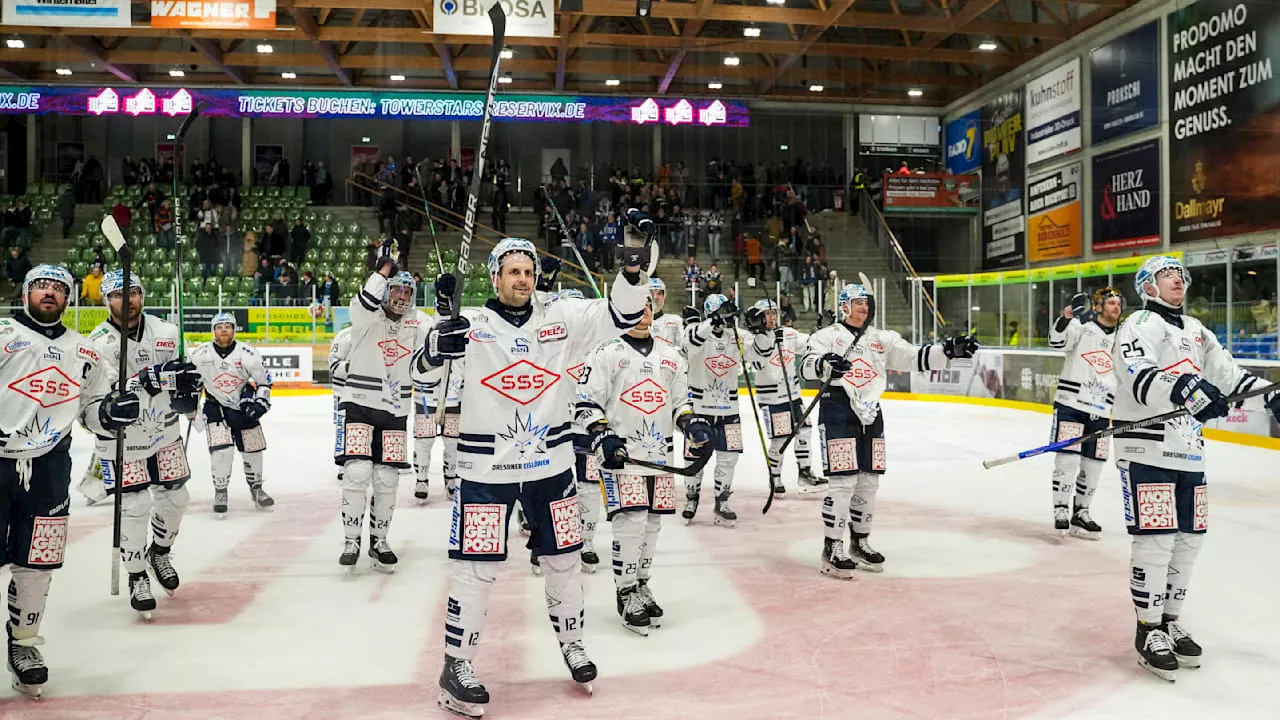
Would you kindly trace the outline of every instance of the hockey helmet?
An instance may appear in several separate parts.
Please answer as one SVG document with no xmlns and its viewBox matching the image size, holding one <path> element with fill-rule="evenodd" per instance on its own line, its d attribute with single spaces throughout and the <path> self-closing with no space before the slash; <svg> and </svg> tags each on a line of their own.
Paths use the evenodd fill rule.
<svg viewBox="0 0 1280 720">
<path fill-rule="evenodd" d="M 1095 291 L 1092 297 L 1092 303 L 1094 307 L 1100 307 L 1104 305 L 1107 299 L 1114 297 L 1120 300 L 1122 311 L 1124 306 L 1124 298 L 1120 291 L 1110 286 L 1105 286 Z"/>
<path fill-rule="evenodd" d="M 868 301 L 871 295 L 865 286 L 859 284 L 852 283 L 844 285 L 838 296 L 837 301 L 837 307 L 841 317 L 847 316 L 854 303 L 859 300 Z"/>
<path fill-rule="evenodd" d="M 764 298 L 753 304 L 753 308 L 757 309 L 763 312 L 767 313 L 771 312 L 776 313 L 778 309 L 775 302 L 769 298 Z"/>
<path fill-rule="evenodd" d="M 406 271 L 402 271 L 388 279 L 388 282 L 383 300 L 383 306 L 395 314 L 402 315 L 413 307 L 415 301 L 416 283 L 412 275 Z"/>
<path fill-rule="evenodd" d="M 232 327 L 233 332 L 238 329 L 235 317 L 232 313 L 226 312 L 220 312 L 215 314 L 211 320 L 211 331 L 216 330 L 219 325 L 230 324 Z"/>
<path fill-rule="evenodd" d="M 100 286 L 100 291 L 104 305 L 108 303 L 111 294 L 121 292 L 124 285 L 124 278 L 122 270 L 117 269 L 107 273 L 103 276 Z M 130 272 L 130 289 L 137 287 L 145 298 L 145 288 L 139 276 Z"/>
<path fill-rule="evenodd" d="M 664 281 L 659 278 L 653 277 L 655 278 L 650 278 L 649 285 L 649 289 L 651 294 L 655 292 L 666 292 L 666 287 Z"/>
<path fill-rule="evenodd" d="M 500 272 L 503 259 L 509 254 L 518 252 L 527 255 L 534 266 L 535 280 L 541 275 L 536 247 L 526 239 L 513 237 L 504 239 L 495 245 L 489 256 L 488 265 L 489 274 L 492 282 L 496 284 L 496 279 Z"/>
<path fill-rule="evenodd" d="M 64 267 L 47 264 L 41 264 L 32 268 L 27 274 L 23 282 L 23 305 L 29 317 L 30 315 L 29 298 L 32 287 L 39 281 L 49 281 L 61 284 L 69 301 L 74 283 L 73 275 Z M 64 303 L 63 310 L 67 307 Z"/>
<path fill-rule="evenodd" d="M 1145 261 L 1135 274 L 1134 283 L 1135 290 L 1144 303 L 1148 301 L 1154 301 L 1167 307 L 1172 307 L 1166 302 L 1160 299 L 1157 293 L 1153 295 L 1146 292 L 1146 287 L 1151 285 L 1154 289 L 1157 278 L 1163 273 L 1170 270 L 1176 270 L 1181 274 L 1184 291 L 1189 288 L 1191 281 L 1189 273 L 1181 261 L 1172 256 L 1158 255 L 1150 258 Z"/>
<path fill-rule="evenodd" d="M 714 314 L 728 301 L 727 297 L 721 294 L 709 294 L 704 300 L 704 314 L 709 317 Z"/>
</svg>

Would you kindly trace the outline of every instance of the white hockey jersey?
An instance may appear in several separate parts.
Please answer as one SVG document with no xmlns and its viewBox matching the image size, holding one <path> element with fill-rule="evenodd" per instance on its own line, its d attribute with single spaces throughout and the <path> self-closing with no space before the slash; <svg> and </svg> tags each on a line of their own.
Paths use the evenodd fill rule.
<svg viewBox="0 0 1280 720">
<path fill-rule="evenodd" d="M 810 337 L 789 327 L 783 327 L 782 356 L 778 352 L 774 331 L 753 335 L 745 345 L 745 355 L 749 369 L 755 371 L 754 388 L 758 402 L 762 405 L 776 405 L 799 399 L 802 383 L 796 370 L 796 359 L 802 352 Z M 791 391 L 788 399 L 788 386 Z"/>
<path fill-rule="evenodd" d="M 0 457 L 11 459 L 29 458 L 44 455 L 70 435 L 72 426 L 86 409 L 96 388 L 103 384 L 100 355 L 87 338 L 61 325 L 45 328 L 20 313 L 12 318 L 0 319 L 0 377 L 5 378 L 4 409 L 0 416 Z"/>
<path fill-rule="evenodd" d="M 329 354 L 329 375 L 334 397 L 334 403 L 335 411 L 340 404 L 349 369 L 348 357 L 351 345 L 351 329 L 349 325 L 337 333 L 331 342 Z"/>
<path fill-rule="evenodd" d="M 848 356 L 852 367 L 836 382 L 832 383 L 831 392 L 843 391 L 849 400 L 850 407 L 864 425 L 872 425 L 880 411 L 880 399 L 887 385 L 886 370 L 893 370 L 905 372 L 939 370 L 947 367 L 948 361 L 941 345 L 915 346 L 905 340 L 895 331 L 880 329 L 871 325 Z M 801 375 L 807 380 L 821 381 L 824 377 L 818 369 L 818 362 L 826 352 L 844 356 L 854 338 L 853 331 L 844 323 L 837 323 L 821 329 L 812 334 L 804 350 L 801 366 Z"/>
<path fill-rule="evenodd" d="M 350 346 L 347 355 L 347 373 L 343 389 L 342 402 L 388 413 L 396 417 L 407 418 L 412 408 L 413 387 L 411 373 L 414 355 L 422 350 L 432 321 L 424 312 L 413 308 L 398 320 L 392 321 L 382 309 L 382 299 L 385 295 L 388 282 L 380 273 L 373 273 L 353 299 L 350 306 L 351 330 Z"/>
<path fill-rule="evenodd" d="M 581 362 L 585 352 L 607 334 L 616 337 L 640 321 L 648 294 L 647 278 L 641 273 L 641 284 L 633 286 L 620 275 L 611 286 L 609 300 L 564 299 L 551 302 L 532 301 L 530 315 L 519 327 L 504 317 L 496 300 L 490 300 L 484 307 L 462 311 L 471 324 L 462 377 L 460 433 L 457 464 L 460 475 L 470 481 L 499 484 L 544 479 L 574 468 L 571 421 L 577 385 L 568 374 L 568 369 Z"/>
<path fill-rule="evenodd" d="M 130 332 L 126 365 L 130 378 L 128 386 L 139 397 L 139 419 L 124 430 L 125 445 L 124 456 L 126 461 L 145 459 L 161 448 L 182 440 L 179 414 L 171 407 L 171 392 L 161 392 L 153 397 L 139 386 L 136 375 L 144 368 L 178 359 L 178 327 L 158 317 L 144 313 L 140 319 L 140 327 Z M 99 403 L 117 383 L 121 336 L 118 328 L 109 321 L 103 321 L 87 336 L 102 359 L 104 381 L 96 390 L 84 418 L 85 425 L 97 436 L 96 452 L 100 458 L 115 458 L 115 433 L 101 425 L 98 415 Z"/>
<path fill-rule="evenodd" d="M 687 368 L 679 353 L 669 344 L 653 339 L 647 354 L 640 349 L 645 343 L 626 336 L 603 343 L 589 354 L 577 391 L 576 420 L 584 428 L 604 419 L 611 430 L 626 442 L 628 455 L 633 458 L 658 463 L 670 464 L 676 420 L 683 415 L 691 414 L 693 409 L 687 386 Z M 628 464 L 625 472 L 642 475 L 660 475 L 660 471 Z"/>
<path fill-rule="evenodd" d="M 1172 401 L 1171 393 L 1178 376 L 1189 373 L 1198 375 L 1228 396 L 1249 390 L 1261 380 L 1238 366 L 1231 355 L 1197 319 L 1171 311 L 1157 311 L 1149 308 L 1134 312 L 1118 330 L 1115 347 L 1125 371 L 1118 384 L 1113 415 L 1116 425 L 1182 408 Z M 1201 472 L 1204 468 L 1202 425 L 1192 417 L 1185 416 L 1175 420 L 1115 435 L 1114 445 L 1118 445 L 1117 459 L 1168 469 Z M 1257 410 L 1263 408 L 1263 397 L 1257 397 L 1245 402 L 1245 408 Z"/>
<path fill-rule="evenodd" d="M 684 322 L 682 316 L 660 312 L 654 315 L 650 331 L 651 336 L 658 340 L 662 341 L 682 352 L 684 351 L 683 343 L 684 329 Z"/>
<path fill-rule="evenodd" d="M 1063 331 L 1058 330 L 1060 319 L 1051 325 L 1048 338 L 1048 347 L 1065 351 L 1064 365 L 1059 377 L 1054 402 L 1098 417 L 1108 417 L 1115 400 L 1115 390 L 1118 383 L 1113 367 L 1113 351 L 1117 328 L 1107 328 L 1094 321 L 1083 323 L 1072 317 Z"/>
<path fill-rule="evenodd" d="M 232 345 L 221 353 L 215 342 L 210 341 L 192 349 L 188 356 L 188 361 L 195 364 L 201 375 L 204 391 L 208 398 L 224 407 L 239 410 L 242 390 L 249 380 L 256 386 L 271 386 L 271 380 L 265 369 L 261 355 L 251 346 L 239 341 L 233 341 Z"/>
<path fill-rule="evenodd" d="M 696 412 L 701 415 L 718 417 L 733 416 L 739 413 L 738 390 L 738 377 L 743 371 L 739 356 L 739 348 L 735 346 L 732 329 L 726 325 L 719 335 L 714 334 L 710 319 L 687 327 L 685 339 L 688 356 L 688 384 Z"/>
</svg>

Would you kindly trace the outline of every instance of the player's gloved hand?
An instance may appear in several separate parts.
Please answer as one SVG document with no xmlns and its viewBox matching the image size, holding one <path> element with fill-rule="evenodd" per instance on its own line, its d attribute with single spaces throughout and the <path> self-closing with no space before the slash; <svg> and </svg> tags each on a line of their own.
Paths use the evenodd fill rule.
<svg viewBox="0 0 1280 720">
<path fill-rule="evenodd" d="M 1230 410 L 1229 406 L 1220 390 L 1215 386 L 1195 374 L 1185 374 L 1178 377 L 1171 392 L 1171 401 L 1186 408 L 1198 422 L 1204 423 L 1210 420 L 1227 416 Z"/>
<path fill-rule="evenodd" d="M 591 451 L 600 453 L 602 468 L 612 470 L 619 470 L 623 468 L 628 457 L 626 442 L 606 426 L 595 430 L 591 436 Z"/>
<path fill-rule="evenodd" d="M 460 360 L 464 355 L 469 338 L 470 322 L 465 316 L 442 321 L 432 328 L 428 335 L 426 352 L 429 364 L 438 367 L 446 360 Z"/>
<path fill-rule="evenodd" d="M 553 256 L 545 255 L 540 257 L 540 274 L 536 287 L 537 291 L 549 292 L 554 288 L 557 278 L 562 266 L 561 260 Z"/>
<path fill-rule="evenodd" d="M 727 300 L 717 309 L 716 314 L 726 318 L 737 317 L 738 309 L 733 300 Z"/>
<path fill-rule="evenodd" d="M 133 392 L 126 392 L 122 394 L 113 388 L 99 405 L 98 418 L 103 427 L 109 430 L 116 430 L 124 428 L 139 420 L 140 402 L 138 396 Z"/>
<path fill-rule="evenodd" d="M 943 346 L 944 355 L 950 359 L 957 359 L 972 358 L 980 348 L 980 345 L 976 338 L 970 335 L 959 335 L 945 339 Z"/>
<path fill-rule="evenodd" d="M 752 307 L 747 309 L 744 315 L 745 324 L 748 330 L 754 334 L 761 334 L 767 332 L 766 321 L 766 313 L 762 310 L 756 307 Z"/>
<path fill-rule="evenodd" d="M 138 373 L 138 381 L 141 386 L 149 395 L 153 397 L 164 391 L 192 393 L 198 392 L 200 384 L 200 375 L 194 364 L 175 360 L 171 360 L 164 363 L 144 368 Z"/>
<path fill-rule="evenodd" d="M 1280 392 L 1273 392 L 1264 396 L 1264 405 L 1280 423 Z"/>
<path fill-rule="evenodd" d="M 398 275 L 400 271 L 399 267 L 390 255 L 379 256 L 375 266 L 375 272 L 389 278 Z"/>
<path fill-rule="evenodd" d="M 774 337 L 776 343 L 780 343 L 784 341 L 785 337 L 785 332 L 783 327 L 779 327 L 774 329 L 773 333 Z"/>
<path fill-rule="evenodd" d="M 1082 323 L 1088 321 L 1086 315 L 1089 311 L 1090 306 L 1090 302 L 1087 294 L 1081 292 L 1073 295 L 1069 302 L 1069 309 L 1071 314 L 1067 317 L 1073 317 L 1079 319 Z"/>
<path fill-rule="evenodd" d="M 622 276 L 632 285 L 638 284 L 640 280 L 640 272 L 644 267 L 645 259 L 649 252 L 648 247 L 622 247 L 621 251 Z"/>
<path fill-rule="evenodd" d="M 196 412 L 199 404 L 199 393 L 180 390 L 171 395 L 171 408 L 176 412 L 183 415 L 190 415 Z"/>
<path fill-rule="evenodd" d="M 243 400 L 240 407 L 241 412 L 253 420 L 257 420 L 264 416 L 270 408 L 270 403 L 264 398 L 253 397 Z"/>
<path fill-rule="evenodd" d="M 832 378 L 842 376 L 851 369 L 852 365 L 850 361 L 841 355 L 831 352 L 827 352 L 817 362 L 817 370 L 825 376 Z"/>
<path fill-rule="evenodd" d="M 818 329 L 829 326 L 835 323 L 835 319 L 834 312 L 830 310 L 825 310 L 818 319 L 817 325 Z"/>
<path fill-rule="evenodd" d="M 444 318 L 452 315 L 453 300 L 457 287 L 456 277 L 450 273 L 443 273 L 435 279 L 435 307 L 438 317 Z"/>
<path fill-rule="evenodd" d="M 703 418 L 696 416 L 688 416 L 688 420 L 685 423 L 682 429 L 691 448 L 698 449 L 707 446 L 713 438 L 713 430 L 711 425 Z"/>
<path fill-rule="evenodd" d="M 686 326 L 690 324 L 696 323 L 701 321 L 701 314 L 697 308 L 687 304 L 683 309 L 682 314 L 683 321 Z"/>
</svg>

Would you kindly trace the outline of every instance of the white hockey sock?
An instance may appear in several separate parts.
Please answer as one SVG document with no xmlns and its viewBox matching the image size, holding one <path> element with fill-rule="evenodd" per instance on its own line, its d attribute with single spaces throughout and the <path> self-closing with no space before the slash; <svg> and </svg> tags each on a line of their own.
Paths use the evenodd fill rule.
<svg viewBox="0 0 1280 720">
<path fill-rule="evenodd" d="M 347 540 L 360 541 L 365 510 L 368 501 L 368 489 L 373 479 L 373 463 L 368 460 L 350 460 L 343 465 L 341 514 L 343 519 L 344 535 Z"/>
<path fill-rule="evenodd" d="M 615 585 L 620 590 L 637 584 L 644 541 L 646 512 L 620 512 L 615 514 L 611 521 L 613 538 L 612 547 L 612 560 Z"/>
<path fill-rule="evenodd" d="M 770 440 L 767 460 L 770 476 L 775 477 L 779 476 L 782 461 L 781 454 L 782 445 L 786 442 L 788 436 L 781 436 Z"/>
<path fill-rule="evenodd" d="M 1131 547 L 1131 566 L 1130 579 L 1132 600 L 1139 620 L 1147 624 L 1161 624 L 1164 610 L 1164 597 L 1166 589 L 1166 581 L 1174 549 L 1175 536 L 1170 534 L 1132 536 Z"/>
<path fill-rule="evenodd" d="M 651 567 L 656 551 L 658 534 L 661 528 L 662 515 L 648 513 L 645 526 L 644 543 L 641 549 L 638 579 L 646 582 L 651 576 Z"/>
<path fill-rule="evenodd" d="M 235 451 L 233 447 L 226 447 L 216 450 L 212 450 L 210 460 L 213 485 L 215 489 L 223 490 L 227 489 L 232 473 L 233 460 Z"/>
<path fill-rule="evenodd" d="M 544 574 L 546 602 L 550 619 L 558 640 L 562 644 L 581 640 L 583 633 L 584 609 L 584 598 L 580 572 L 580 561 L 576 553 L 540 556 L 539 561 Z"/>
<path fill-rule="evenodd" d="M 826 495 L 823 502 L 822 517 L 824 525 L 824 538 L 835 540 L 843 538 L 848 521 L 848 516 L 843 508 L 849 508 L 856 476 L 850 475 L 834 475 L 830 477 Z"/>
<path fill-rule="evenodd" d="M 807 470 L 811 468 L 810 452 L 809 447 L 809 435 L 811 431 L 811 425 L 804 425 L 801 429 L 800 433 L 793 443 L 794 451 L 798 466 L 802 470 Z"/>
<path fill-rule="evenodd" d="M 444 440 L 443 463 L 443 471 L 445 483 L 447 488 L 457 488 L 456 463 L 458 438 L 450 437 L 445 436 Z"/>
<path fill-rule="evenodd" d="M 455 560 L 451 563 L 452 579 L 446 608 L 445 629 L 445 653 L 451 657 L 462 660 L 473 660 L 477 652 L 480 635 L 484 626 L 490 593 L 496 578 L 497 563 Z"/>
<path fill-rule="evenodd" d="M 1072 489 L 1071 483 L 1077 471 L 1083 465 L 1079 453 L 1067 452 L 1057 452 L 1054 457 L 1054 467 L 1052 473 L 1052 498 L 1054 507 L 1068 507 Z"/>
<path fill-rule="evenodd" d="M 263 483 L 263 453 L 259 450 L 258 452 L 246 453 L 242 454 L 242 463 L 246 481 L 249 486 L 260 485 Z"/>
<path fill-rule="evenodd" d="M 717 498 L 731 493 L 734 476 L 734 470 L 740 457 L 739 453 L 717 452 L 715 468 L 715 491 Z"/>
<path fill-rule="evenodd" d="M 584 542 L 589 544 L 594 542 L 597 524 L 601 513 L 601 496 L 599 483 L 591 482 L 579 482 L 577 486 L 577 496 L 579 505 L 583 536 Z"/>
<path fill-rule="evenodd" d="M 857 480 L 849 506 L 850 524 L 854 532 L 861 534 L 869 533 L 876 502 L 876 497 L 881 476 L 871 473 L 861 472 L 857 475 Z"/>
<path fill-rule="evenodd" d="M 153 542 L 162 547 L 172 547 L 179 531 L 186 508 L 189 503 L 189 492 L 184 484 L 176 489 L 166 489 L 160 486 L 153 485 L 151 489 L 153 504 L 152 522 Z"/>
<path fill-rule="evenodd" d="M 1081 457 L 1080 462 L 1080 468 L 1076 481 L 1074 501 L 1074 507 L 1078 510 L 1088 509 L 1090 505 L 1101 476 L 1105 467 L 1105 461 Z"/>
<path fill-rule="evenodd" d="M 702 481 L 702 474 L 705 470 L 705 466 L 696 476 L 686 477 L 685 482 L 686 495 L 696 496 L 700 494 L 700 492 Z"/>
<path fill-rule="evenodd" d="M 53 570 L 41 570 L 11 565 L 11 578 L 8 589 L 9 629 L 14 639 L 25 639 L 38 635 L 48 596 Z"/>
<path fill-rule="evenodd" d="M 395 509 L 399 475 L 398 469 L 389 465 L 375 464 L 373 468 L 373 477 L 372 484 L 373 488 L 372 499 L 370 506 L 370 528 L 369 532 L 371 537 L 386 539 Z"/>
<path fill-rule="evenodd" d="M 137 491 L 125 492 L 121 499 L 121 558 L 126 571 L 130 573 L 145 572 L 146 562 L 144 557 L 148 536 L 148 522 L 152 512 L 153 501 L 152 496 L 147 487 Z"/>
<path fill-rule="evenodd" d="M 1166 581 L 1166 593 L 1163 613 L 1176 617 L 1180 615 L 1182 605 L 1189 587 L 1195 563 L 1204 539 L 1204 534 L 1184 533 L 1180 532 L 1175 535 Z"/>
<path fill-rule="evenodd" d="M 414 455 L 413 463 L 417 482 L 427 482 L 431 460 L 432 448 L 435 441 L 435 437 L 426 437 L 422 438 L 415 438 Z"/>
</svg>

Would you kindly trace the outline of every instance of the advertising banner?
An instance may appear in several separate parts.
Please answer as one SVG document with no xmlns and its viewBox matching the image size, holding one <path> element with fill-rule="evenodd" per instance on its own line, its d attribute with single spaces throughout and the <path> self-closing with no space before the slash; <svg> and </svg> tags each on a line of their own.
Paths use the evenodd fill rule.
<svg viewBox="0 0 1280 720">
<path fill-rule="evenodd" d="M 976 110 L 945 124 L 945 159 L 947 171 L 953 174 L 963 174 L 979 169 L 982 164 L 982 154 L 979 149 L 982 143 L 982 119 L 980 111 Z"/>
<path fill-rule="evenodd" d="M 1002 397 L 1003 386 L 1002 373 L 1003 354 L 998 351 L 980 350 L 974 358 L 957 360 L 953 360 L 947 369 L 913 373 L 910 390 L 917 393 L 955 395 L 975 397 L 996 398 Z"/>
<path fill-rule="evenodd" d="M 56 27 L 84 27 L 100 28 L 131 27 L 130 0 L 4 0 L 2 19 L 4 25 Z"/>
<path fill-rule="evenodd" d="M 1023 199 L 1025 172 L 1025 149 L 1023 133 L 1023 90 L 1017 89 L 996 97 L 982 108 L 983 152 L 982 156 L 984 248 L 982 265 L 984 269 L 995 269 L 1021 265 L 1025 262 Z"/>
<path fill-rule="evenodd" d="M 269 338 L 285 340 L 290 336 L 301 337 L 310 337 L 315 327 L 313 320 L 319 325 L 323 326 L 323 319 L 314 317 L 309 307 L 255 307 L 247 309 L 246 326 L 247 330 L 260 336 L 266 332 L 269 326 Z"/>
<path fill-rule="evenodd" d="M 434 0 L 433 32 L 437 34 L 485 36 L 492 36 L 492 25 L 487 13 L 493 4 L 493 0 Z M 554 19 L 555 5 L 554 0 L 500 0 L 506 15 L 506 34 L 510 37 L 555 37 Z"/>
<path fill-rule="evenodd" d="M 1159 22 L 1152 22 L 1091 51 L 1090 55 L 1091 83 L 1091 138 L 1094 145 L 1140 130 L 1156 126 L 1159 120 L 1159 90 L 1160 84 L 1159 63 L 1160 51 Z"/>
<path fill-rule="evenodd" d="M 978 213 L 980 201 L 980 176 L 975 174 L 957 175 L 934 173 L 904 175 L 885 173 L 882 183 L 885 212 L 908 212 L 922 210 L 944 212 Z"/>
<path fill-rule="evenodd" d="M 1273 66 L 1280 65 L 1280 3 L 1258 0 L 1200 0 L 1167 15 L 1170 93 L 1166 101 L 1172 138 L 1170 152 L 1171 241 L 1180 242 L 1269 230 L 1280 227 L 1280 206 L 1275 197 L 1276 168 L 1280 166 L 1280 81 Z"/>
<path fill-rule="evenodd" d="M 313 348 L 309 345 L 256 345 L 255 347 L 263 357 L 263 364 L 273 383 L 286 385 L 309 384 L 313 382 Z"/>
<path fill-rule="evenodd" d="M 151 24 L 152 28 L 185 29 L 273 30 L 276 26 L 276 0 L 221 0 L 217 2 L 205 2 L 181 0 L 151 0 Z"/>
<path fill-rule="evenodd" d="M 1160 140 L 1155 139 L 1092 158 L 1092 248 L 1096 252 L 1161 244 L 1161 205 Z"/>
<path fill-rule="evenodd" d="M 1080 150 L 1082 145 L 1080 59 L 1076 58 L 1030 82 L 1026 87 L 1026 128 L 1027 164 L 1034 164 Z"/>
<path fill-rule="evenodd" d="M 1027 253 L 1030 262 L 1080 257 L 1083 253 L 1082 242 L 1082 163 L 1075 163 L 1062 168 L 1029 178 L 1028 186 Z"/>
</svg>

